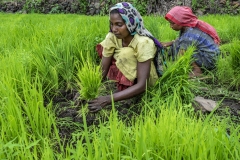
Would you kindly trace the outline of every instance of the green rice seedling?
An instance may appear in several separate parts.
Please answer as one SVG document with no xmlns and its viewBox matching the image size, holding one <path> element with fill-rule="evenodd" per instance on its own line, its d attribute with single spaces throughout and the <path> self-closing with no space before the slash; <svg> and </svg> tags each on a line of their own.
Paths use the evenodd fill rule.
<svg viewBox="0 0 240 160">
<path fill-rule="evenodd" d="M 240 76 L 239 71 L 237 75 L 237 73 L 235 73 L 235 77 L 231 83 L 230 82 L 230 86 L 232 86 L 236 88 L 238 90 L 240 90 Z"/>
<path fill-rule="evenodd" d="M 216 30 L 221 40 L 221 43 L 224 44 L 231 42 L 233 38 L 239 39 L 240 34 L 238 30 L 239 30 L 240 24 L 234 22 L 239 21 L 240 16 L 235 16 L 229 15 L 225 14 L 227 15 L 212 15 L 202 16 L 198 18 L 202 20 L 203 20 L 212 25 Z"/>
<path fill-rule="evenodd" d="M 232 58 L 231 61 L 232 68 L 235 70 L 238 70 L 239 72 L 240 66 L 240 47 L 239 45 L 240 41 L 238 40 L 233 40 L 232 44 L 230 48 L 230 54 Z"/>
<path fill-rule="evenodd" d="M 3 23 L 0 24 L 0 33 L 2 36 L 0 47 L 1 54 L 10 54 L 16 51 L 31 55 L 34 65 L 32 72 L 33 76 L 37 71 L 43 83 L 44 90 L 50 94 L 55 94 L 57 89 L 64 89 L 66 90 L 74 88 L 74 77 L 73 75 L 76 69 L 75 64 L 78 60 L 79 51 L 84 50 L 84 52 L 90 52 L 93 59 L 93 63 L 97 55 L 94 46 L 100 41 L 96 42 L 96 37 L 104 38 L 108 30 L 107 22 L 108 24 L 108 17 L 94 17 L 70 15 L 43 15 L 37 14 L 25 15 L 1 14 L 0 17 Z M 11 24 L 7 19 L 12 19 Z M 10 35 L 7 33 L 13 33 Z M 9 25 L 12 27 L 7 27 Z"/>
<path fill-rule="evenodd" d="M 72 74 L 84 68 L 91 68 L 85 74 L 89 73 L 94 67 L 99 73 L 98 65 L 94 64 L 96 58 L 95 47 L 105 36 L 109 29 L 107 16 L 102 17 L 96 16 L 92 17 L 67 14 L 68 15 L 12 14 L 1 14 L 0 33 L 0 119 L 0 159 L 110 159 L 208 159 L 212 160 L 219 159 L 240 159 L 239 126 L 233 125 L 224 119 L 220 121 L 213 115 L 207 119 L 193 117 L 185 112 L 185 108 L 190 108 L 189 104 L 182 104 L 189 102 L 193 94 L 188 92 L 193 90 L 194 86 L 188 79 L 189 68 L 186 56 L 175 63 L 170 63 L 166 73 L 153 90 L 151 100 L 147 96 L 143 107 L 148 111 L 141 115 L 135 116 L 135 119 L 126 124 L 117 117 L 116 111 L 107 114 L 109 121 L 100 122 L 98 126 L 88 126 L 86 109 L 81 113 L 84 120 L 83 124 L 77 124 L 69 119 L 58 122 L 72 129 L 79 129 L 73 134 L 77 134 L 76 138 L 70 139 L 66 144 L 62 144 L 59 135 L 57 120 L 53 113 L 52 103 L 46 105 L 45 97 L 52 99 L 49 92 L 62 88 L 70 88 L 74 79 Z M 235 37 L 239 38 L 239 32 L 235 33 L 239 27 L 239 16 L 216 16 L 202 17 L 213 24 L 224 42 L 228 42 Z M 154 20 L 159 27 L 148 28 L 161 41 L 173 40 L 178 34 L 169 27 L 169 22 L 161 18 L 148 16 L 145 22 L 152 26 Z M 232 68 L 233 56 L 237 61 L 236 55 L 230 56 L 231 51 L 226 45 L 226 51 L 230 50 L 225 62 Z M 233 69 L 233 75 L 239 79 L 237 72 Z M 87 76 L 86 83 L 95 76 Z M 100 81 L 93 81 L 95 85 Z M 233 50 L 238 50 L 236 45 Z M 238 83 L 233 80 L 234 85 Z M 231 131 L 226 134 L 226 130 Z M 82 55 L 78 55 L 82 51 Z"/>
<path fill-rule="evenodd" d="M 229 87 L 234 87 L 238 88 L 240 85 L 239 73 L 240 67 L 240 47 L 239 45 L 240 41 L 238 40 L 233 40 L 230 44 L 222 46 L 221 49 L 223 56 L 224 57 L 220 57 L 217 63 L 217 72 L 216 74 L 218 78 L 220 83 L 225 84 L 230 84 Z"/>
<path fill-rule="evenodd" d="M 110 159 L 208 159 L 212 160 L 219 159 L 229 159 L 234 160 L 239 158 L 239 127 L 230 126 L 229 129 L 231 133 L 229 136 L 226 132 L 226 127 L 228 127 L 226 121 L 219 121 L 213 117 L 209 117 L 206 121 L 189 116 L 185 113 L 183 109 L 177 109 L 172 106 L 159 106 L 163 109 L 157 115 L 153 108 L 161 103 L 157 103 L 152 106 L 145 106 L 152 109 L 145 115 L 139 117 L 128 125 L 125 124 L 117 118 L 116 112 L 112 112 L 109 122 L 101 123 L 98 127 L 92 128 L 88 127 L 84 119 L 84 131 L 78 132 L 72 143 L 76 143 L 76 150 L 73 145 L 69 145 L 65 157 L 67 159 L 101 159 L 105 160 Z M 184 108 L 180 104 L 180 108 Z"/>
<path fill-rule="evenodd" d="M 152 33 L 154 37 L 158 39 L 160 42 L 164 42 L 171 41 L 177 38 L 179 32 L 174 31 L 170 26 L 168 21 L 166 21 L 163 17 L 155 16 L 144 16 L 146 17 L 142 17 L 145 19 L 144 24 L 145 22 L 145 27 Z"/>
<path fill-rule="evenodd" d="M 87 101 L 95 98 L 99 96 L 99 94 L 103 92 L 104 91 L 104 87 L 102 84 L 102 76 L 101 69 L 100 65 L 98 65 L 94 64 L 92 60 L 89 55 L 90 54 L 87 54 L 85 60 L 81 51 L 81 56 L 82 62 L 77 67 L 76 81 L 78 86 L 78 91 L 80 95 L 79 99 L 83 100 L 87 100 Z M 101 119 L 107 118 L 109 113 L 106 111 L 102 110 L 98 113 L 94 115 L 96 116 L 95 118 L 100 120 Z M 88 112 L 88 107 L 87 109 L 88 104 L 84 104 L 86 105 L 82 105 L 81 110 L 79 110 L 79 116 L 81 117 Z"/>
<path fill-rule="evenodd" d="M 83 57 L 82 51 L 80 57 L 81 55 L 82 60 L 81 64 L 77 66 L 77 76 L 76 74 L 77 79 L 78 80 L 76 80 L 79 87 L 79 89 L 80 97 L 85 100 L 89 100 L 95 98 L 99 95 L 102 78 L 101 68 L 100 66 L 93 63 L 91 59 L 87 53 L 87 57 Z"/>
<path fill-rule="evenodd" d="M 0 113 L 0 122 L 1 130 L 0 135 L 1 137 L 0 144 L 3 144 L 3 148 L 0 152 L 0 159 L 24 159 L 30 155 L 31 155 L 32 159 L 37 159 L 38 155 L 40 158 L 44 150 L 44 146 L 50 147 L 51 145 L 44 142 L 45 138 L 50 138 L 49 141 L 52 141 L 50 137 L 51 137 L 58 141 L 58 132 L 55 125 L 55 120 L 53 115 L 51 111 L 51 103 L 47 107 L 44 103 L 42 85 L 39 79 L 39 75 L 35 75 L 33 78 L 31 74 L 32 65 L 30 65 L 30 61 L 23 61 L 27 59 L 27 55 L 21 55 L 13 52 L 12 54 L 3 56 L 1 57 L 0 66 L 1 75 L 0 78 L 0 106 L 1 104 Z"/>
<path fill-rule="evenodd" d="M 88 104 L 87 103 L 82 105 L 81 104 L 81 108 L 78 112 L 78 117 L 81 117 L 86 116 L 89 111 L 88 108 Z M 81 98 L 81 97 L 80 96 L 80 98 Z"/>
<path fill-rule="evenodd" d="M 222 84 L 229 85 L 234 79 L 234 71 L 231 66 L 230 61 L 231 63 L 231 57 L 226 55 L 226 54 L 222 53 L 226 56 L 223 57 L 219 57 L 218 62 L 217 60 L 217 64 L 216 77 L 217 77 L 220 84 Z"/>
<path fill-rule="evenodd" d="M 189 81 L 189 74 L 191 71 L 190 63 L 192 62 L 192 58 L 191 58 L 194 51 L 194 47 L 190 47 L 184 54 L 184 55 L 180 57 L 177 61 L 167 68 L 162 77 L 160 78 L 151 92 L 154 96 L 153 98 L 153 102 L 156 103 L 156 101 L 160 101 L 163 103 L 168 103 L 166 104 L 172 103 L 176 104 L 176 105 L 184 103 L 190 103 L 194 97 L 194 94 L 192 93 L 192 89 L 197 87 L 194 87 L 195 82 L 193 81 Z"/>
<path fill-rule="evenodd" d="M 163 19 L 159 17 L 155 17 L 150 16 L 146 17 L 143 17 L 146 21 L 143 22 L 147 25 L 145 27 L 152 33 L 154 37 L 159 38 L 161 37 L 158 37 L 162 34 L 161 33 L 159 29 L 160 23 L 162 20 Z"/>
<path fill-rule="evenodd" d="M 33 51 L 34 57 L 35 57 L 32 62 L 33 67 L 32 74 L 39 74 L 41 80 L 43 85 L 43 87 L 46 92 L 48 91 L 50 92 L 59 88 L 59 81 L 58 66 L 58 62 L 53 59 L 57 56 L 50 53 L 44 53 L 41 51 Z"/>
</svg>

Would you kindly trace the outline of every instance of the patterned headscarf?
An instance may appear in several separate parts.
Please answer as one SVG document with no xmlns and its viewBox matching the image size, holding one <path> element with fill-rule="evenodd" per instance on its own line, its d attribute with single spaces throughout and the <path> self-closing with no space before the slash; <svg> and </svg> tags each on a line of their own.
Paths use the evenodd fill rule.
<svg viewBox="0 0 240 160">
<path fill-rule="evenodd" d="M 155 64 L 158 63 L 159 63 L 157 59 L 159 59 L 159 54 L 162 50 L 163 47 L 162 46 L 160 42 L 155 38 L 153 36 L 144 26 L 143 20 L 140 14 L 134 6 L 133 8 L 133 5 L 127 2 L 120 2 L 122 3 L 117 3 L 117 4 L 110 8 L 109 15 L 112 10 L 117 9 L 123 20 L 124 20 L 127 27 L 131 35 L 135 35 L 137 33 L 142 36 L 146 36 L 150 38 L 154 41 L 155 45 L 157 48 L 157 53 L 154 59 L 155 59 L 155 61 L 154 63 L 157 70 L 158 75 L 160 74 L 158 70 L 158 68 L 160 64 Z"/>
<path fill-rule="evenodd" d="M 192 11 L 189 7 L 183 6 L 175 6 L 165 15 L 165 19 L 168 20 L 170 20 L 176 24 L 181 26 L 190 27 L 194 27 L 198 28 L 202 31 L 211 36 L 216 44 L 220 44 L 220 39 L 214 27 L 207 23 L 198 19 L 196 15 L 194 15 Z"/>
</svg>

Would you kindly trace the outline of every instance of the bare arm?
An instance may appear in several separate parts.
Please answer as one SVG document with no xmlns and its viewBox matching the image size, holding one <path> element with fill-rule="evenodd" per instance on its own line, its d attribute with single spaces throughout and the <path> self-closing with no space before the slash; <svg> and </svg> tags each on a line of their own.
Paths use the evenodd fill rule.
<svg viewBox="0 0 240 160">
<path fill-rule="evenodd" d="M 147 81 L 149 78 L 150 74 L 151 62 L 152 61 L 151 59 L 144 62 L 138 62 L 137 65 L 137 84 L 134 85 L 124 90 L 113 94 L 113 99 L 114 101 L 118 101 L 126 99 L 131 98 L 145 91 L 147 83 Z M 107 106 L 105 105 L 111 104 L 111 95 L 106 95 L 108 96 L 101 96 L 93 100 L 89 103 L 89 108 L 91 111 L 92 112 L 96 112 L 102 109 L 102 107 Z"/>
<path fill-rule="evenodd" d="M 102 70 L 102 76 L 104 80 L 109 70 L 110 64 L 111 66 L 112 56 L 110 57 L 104 57 L 103 55 L 101 64 Z"/>
<path fill-rule="evenodd" d="M 114 101 L 118 101 L 126 99 L 131 98 L 145 91 L 147 83 L 147 81 L 149 78 L 150 74 L 151 60 L 148 60 L 144 62 L 138 62 L 137 67 L 137 84 L 134 85 L 120 92 L 113 94 L 113 97 Z"/>
</svg>

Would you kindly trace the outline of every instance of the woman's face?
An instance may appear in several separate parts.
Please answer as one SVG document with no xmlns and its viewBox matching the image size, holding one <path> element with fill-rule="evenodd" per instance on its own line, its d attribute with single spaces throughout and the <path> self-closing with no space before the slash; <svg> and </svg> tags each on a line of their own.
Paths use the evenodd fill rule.
<svg viewBox="0 0 240 160">
<path fill-rule="evenodd" d="M 178 31 L 182 30 L 183 28 L 183 26 L 178 25 L 173 22 L 170 20 L 168 20 L 170 24 L 170 26 L 173 30 Z"/>
<path fill-rule="evenodd" d="M 111 13 L 110 16 L 110 25 L 112 33 L 119 39 L 124 39 L 130 36 L 131 36 L 129 31 L 128 31 L 127 27 L 120 14 L 118 13 Z"/>
</svg>

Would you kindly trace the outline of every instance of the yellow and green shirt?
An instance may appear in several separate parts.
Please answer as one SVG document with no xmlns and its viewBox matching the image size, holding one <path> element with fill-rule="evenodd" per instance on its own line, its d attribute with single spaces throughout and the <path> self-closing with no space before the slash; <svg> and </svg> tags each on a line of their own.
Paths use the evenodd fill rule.
<svg viewBox="0 0 240 160">
<path fill-rule="evenodd" d="M 116 65 L 118 69 L 122 72 L 125 77 L 131 81 L 134 81 L 137 77 L 137 62 L 144 62 L 150 59 L 153 59 L 156 53 L 157 48 L 156 47 L 153 41 L 153 40 L 148 37 L 139 35 L 140 34 L 135 34 L 132 40 L 128 46 L 129 47 L 122 47 L 122 39 L 117 39 L 115 35 L 113 33 L 109 32 L 106 37 L 104 41 L 100 42 L 103 47 L 103 53 L 102 53 L 104 57 L 108 57 L 113 56 L 113 57 L 116 61 Z M 151 65 L 149 84 L 150 86 L 154 85 L 158 78 L 155 67 L 152 60 Z"/>
</svg>

